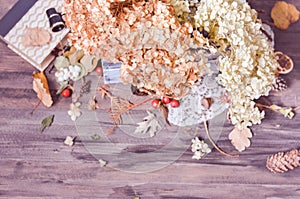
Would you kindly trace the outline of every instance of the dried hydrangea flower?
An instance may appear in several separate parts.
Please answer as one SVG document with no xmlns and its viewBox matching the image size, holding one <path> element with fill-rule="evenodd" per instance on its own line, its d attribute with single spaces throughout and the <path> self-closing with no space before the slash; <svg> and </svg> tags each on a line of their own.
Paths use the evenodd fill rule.
<svg viewBox="0 0 300 199">
<path fill-rule="evenodd" d="M 204 74 L 207 69 L 206 60 L 201 58 L 201 52 L 195 53 L 191 53 L 191 48 L 196 49 L 204 45 L 208 41 L 198 33 L 196 42 L 191 36 L 194 30 L 189 23 L 181 23 L 175 19 L 174 12 L 174 8 L 169 4 L 162 1 L 155 0 L 147 1 L 132 1 L 126 0 L 122 1 L 112 0 L 94 1 L 70 0 L 64 4 L 65 19 L 66 23 L 72 30 L 69 36 L 69 42 L 75 45 L 76 48 L 82 49 L 87 53 L 94 54 L 110 62 L 122 61 L 121 74 L 121 79 L 125 83 L 129 83 L 158 96 L 163 96 L 168 95 L 176 98 L 180 98 L 188 93 L 191 86 L 196 82 L 198 77 Z"/>
<path fill-rule="evenodd" d="M 276 69 L 278 65 L 276 61 L 273 49 L 267 37 L 261 31 L 262 25 L 261 21 L 257 19 L 257 12 L 251 8 L 248 4 L 241 1 L 229 0 L 204 0 L 192 5 L 198 10 L 191 16 L 194 28 L 208 33 L 209 39 L 210 50 L 217 50 L 223 55 L 218 58 L 219 83 L 225 87 L 229 94 L 232 104 L 229 110 L 229 117 L 232 123 L 236 125 L 240 128 L 245 128 L 254 124 L 259 124 L 261 120 L 264 116 L 264 112 L 260 112 L 253 101 L 263 95 L 268 95 L 275 78 Z M 178 0 L 176 4 L 185 0 Z"/>
</svg>

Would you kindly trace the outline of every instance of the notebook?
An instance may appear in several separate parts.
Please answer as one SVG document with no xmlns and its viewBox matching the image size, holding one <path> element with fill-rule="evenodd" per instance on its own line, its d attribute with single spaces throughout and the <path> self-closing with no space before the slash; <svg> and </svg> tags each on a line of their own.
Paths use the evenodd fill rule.
<svg viewBox="0 0 300 199">
<path fill-rule="evenodd" d="M 62 4 L 64 0 L 19 0 L 13 7 L 0 21 L 0 37 L 8 46 L 11 49 L 35 67 L 42 72 L 53 61 L 55 57 L 51 55 L 51 51 L 62 41 L 64 40 L 70 29 L 66 28 L 59 32 L 55 33 L 51 32 L 50 25 L 46 12 L 47 8 L 55 8 L 59 13 L 61 10 Z M 50 43 L 42 46 L 31 47 L 25 47 L 22 43 L 22 36 L 27 26 L 29 28 L 40 27 L 45 28 L 51 35 L 51 39 Z"/>
</svg>

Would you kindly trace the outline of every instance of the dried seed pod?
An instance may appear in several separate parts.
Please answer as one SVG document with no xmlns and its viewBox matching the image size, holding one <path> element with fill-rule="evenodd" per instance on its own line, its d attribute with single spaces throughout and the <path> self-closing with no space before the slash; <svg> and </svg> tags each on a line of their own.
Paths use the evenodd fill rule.
<svg viewBox="0 0 300 199">
<path fill-rule="evenodd" d="M 275 52 L 275 55 L 280 66 L 277 69 L 279 74 L 287 74 L 292 71 L 292 70 L 294 66 L 292 59 L 288 56 L 284 54 L 283 53 L 278 51 L 279 52 Z"/>
<path fill-rule="evenodd" d="M 266 165 L 267 169 L 274 173 L 282 173 L 295 168 L 296 167 L 300 166 L 300 151 L 296 149 L 293 149 L 293 150 L 286 152 L 279 152 L 267 158 Z"/>
</svg>

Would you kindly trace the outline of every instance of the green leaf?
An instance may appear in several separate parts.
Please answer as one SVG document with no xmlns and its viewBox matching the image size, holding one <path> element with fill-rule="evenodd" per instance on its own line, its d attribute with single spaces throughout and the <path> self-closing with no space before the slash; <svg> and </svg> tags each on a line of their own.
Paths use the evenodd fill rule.
<svg viewBox="0 0 300 199">
<path fill-rule="evenodd" d="M 56 93 L 58 96 L 66 87 L 67 89 L 68 83 L 69 82 L 64 82 L 62 83 L 61 83 L 59 88 Z"/>
<path fill-rule="evenodd" d="M 90 137 L 94 140 L 96 140 L 100 139 L 100 136 L 98 134 L 95 134 Z"/>
<path fill-rule="evenodd" d="M 41 123 L 40 131 L 42 134 L 46 127 L 52 126 L 50 125 L 52 124 L 54 119 L 54 115 L 51 115 L 43 119 Z"/>
<path fill-rule="evenodd" d="M 85 55 L 81 58 L 80 62 L 86 70 L 87 72 L 91 72 L 96 68 L 98 61 L 94 56 L 89 55 Z"/>
<path fill-rule="evenodd" d="M 59 70 L 63 68 L 68 68 L 66 67 L 70 66 L 70 63 L 68 59 L 63 56 L 60 56 L 56 58 L 54 62 L 54 64 L 55 68 Z"/>
</svg>

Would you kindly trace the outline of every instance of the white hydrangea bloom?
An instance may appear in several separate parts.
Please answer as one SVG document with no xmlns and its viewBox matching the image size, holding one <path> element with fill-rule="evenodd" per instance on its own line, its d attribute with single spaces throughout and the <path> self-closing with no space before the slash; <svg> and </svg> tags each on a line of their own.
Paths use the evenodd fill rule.
<svg viewBox="0 0 300 199">
<path fill-rule="evenodd" d="M 70 72 L 68 68 L 64 68 L 61 70 L 56 71 L 55 75 L 57 79 L 58 82 L 62 82 L 67 81 L 70 77 Z"/>
<path fill-rule="evenodd" d="M 70 70 L 69 75 L 71 80 L 76 80 L 77 77 L 79 77 L 81 71 L 81 67 L 77 65 L 73 65 L 75 66 L 69 66 L 69 72 Z"/>
<path fill-rule="evenodd" d="M 191 151 L 195 153 L 194 154 L 192 158 L 192 159 L 196 159 L 198 160 L 200 159 L 205 155 L 211 152 L 211 150 L 207 144 L 202 140 L 199 140 L 198 136 L 191 140 L 193 141 L 192 142 Z"/>
<path fill-rule="evenodd" d="M 275 79 L 275 72 L 278 64 L 275 58 L 273 50 L 267 38 L 261 31 L 262 23 L 258 20 L 256 11 L 250 8 L 250 6 L 242 1 L 230 0 L 203 0 L 197 4 L 197 11 L 194 17 L 195 22 L 194 26 L 201 29 L 208 31 L 210 35 L 210 39 L 216 43 L 220 44 L 222 50 L 222 45 L 226 47 L 230 47 L 229 51 L 223 49 L 223 54 L 227 55 L 218 57 L 218 68 L 221 73 L 218 78 L 221 85 L 223 85 L 230 94 L 232 105 L 229 111 L 229 115 L 232 122 L 240 128 L 245 128 L 254 124 L 259 124 L 261 120 L 264 116 L 264 112 L 260 112 L 253 101 L 263 95 L 268 95 L 272 84 Z"/>
</svg>

